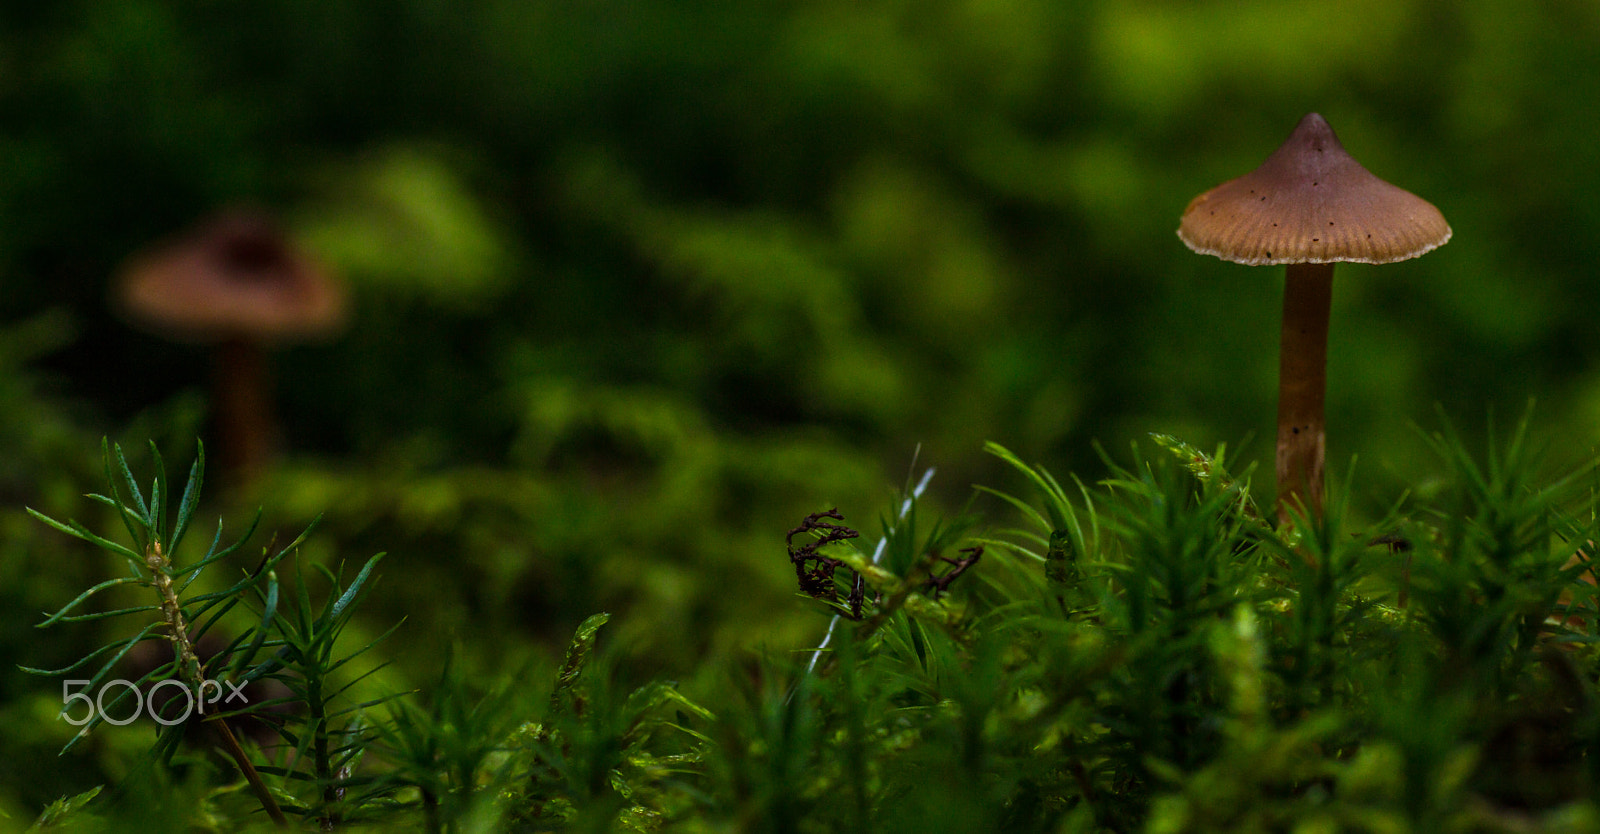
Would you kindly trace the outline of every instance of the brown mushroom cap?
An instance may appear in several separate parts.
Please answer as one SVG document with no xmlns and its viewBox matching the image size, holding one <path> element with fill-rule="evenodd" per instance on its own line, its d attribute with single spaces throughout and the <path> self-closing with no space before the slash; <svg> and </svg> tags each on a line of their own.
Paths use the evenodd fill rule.
<svg viewBox="0 0 1600 834">
<path fill-rule="evenodd" d="M 267 342 L 307 340 L 330 335 L 341 329 L 346 317 L 346 297 L 342 284 L 308 256 L 294 248 L 278 225 L 261 213 L 237 210 L 224 213 L 171 243 L 131 259 L 118 282 L 117 301 L 130 320 L 164 336 L 185 341 L 212 342 L 234 339 Z"/>
<path fill-rule="evenodd" d="M 1258 169 L 1197 196 L 1183 213 L 1178 236 L 1193 251 L 1248 265 L 1339 262 L 1386 263 L 1413 258 L 1448 242 L 1451 229 L 1434 205 L 1371 174 L 1345 151 L 1330 126 L 1318 113 L 1305 115 L 1289 138 Z"/>
</svg>

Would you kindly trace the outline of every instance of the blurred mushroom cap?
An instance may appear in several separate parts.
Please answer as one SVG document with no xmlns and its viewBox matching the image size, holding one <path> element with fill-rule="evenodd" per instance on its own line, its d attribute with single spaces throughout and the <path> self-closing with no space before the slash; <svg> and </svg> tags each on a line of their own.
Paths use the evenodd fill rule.
<svg viewBox="0 0 1600 834">
<path fill-rule="evenodd" d="M 134 324 L 174 340 L 207 343 L 239 338 L 267 342 L 305 341 L 332 336 L 342 328 L 347 318 L 347 296 L 343 285 L 319 263 L 293 245 L 279 225 L 263 213 L 247 210 L 228 210 L 175 239 L 131 258 L 116 282 L 116 305 Z"/>
<path fill-rule="evenodd" d="M 1258 169 L 1197 196 L 1184 211 L 1178 235 L 1191 250 L 1248 265 L 1339 262 L 1386 263 L 1413 258 L 1448 242 L 1452 229 L 1434 205 L 1371 174 L 1345 151 L 1330 126 L 1319 114 L 1305 115 L 1289 138 Z"/>
</svg>

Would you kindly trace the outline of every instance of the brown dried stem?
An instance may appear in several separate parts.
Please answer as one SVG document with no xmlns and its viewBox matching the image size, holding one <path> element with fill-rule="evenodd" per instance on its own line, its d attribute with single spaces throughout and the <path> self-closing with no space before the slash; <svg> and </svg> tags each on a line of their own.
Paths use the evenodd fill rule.
<svg viewBox="0 0 1600 834">
<path fill-rule="evenodd" d="M 1321 518 L 1324 506 L 1326 350 L 1334 264 L 1288 264 L 1284 299 L 1280 359 L 1278 431 L 1276 451 L 1277 511 L 1280 527 L 1287 527 L 1296 508 L 1313 518 Z"/>
</svg>

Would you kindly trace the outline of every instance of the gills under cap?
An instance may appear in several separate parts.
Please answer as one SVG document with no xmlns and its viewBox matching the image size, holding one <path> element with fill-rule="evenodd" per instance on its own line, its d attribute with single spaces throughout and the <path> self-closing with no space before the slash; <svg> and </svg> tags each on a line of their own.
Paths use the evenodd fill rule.
<svg viewBox="0 0 1600 834">
<path fill-rule="evenodd" d="M 1319 114 L 1305 115 L 1289 138 L 1258 169 L 1197 196 L 1183 213 L 1178 236 L 1192 250 L 1234 262 L 1252 265 L 1347 262 L 1386 263 L 1413 258 L 1448 242 L 1452 229 L 1434 205 L 1371 174 L 1343 149 L 1331 127 Z"/>
</svg>

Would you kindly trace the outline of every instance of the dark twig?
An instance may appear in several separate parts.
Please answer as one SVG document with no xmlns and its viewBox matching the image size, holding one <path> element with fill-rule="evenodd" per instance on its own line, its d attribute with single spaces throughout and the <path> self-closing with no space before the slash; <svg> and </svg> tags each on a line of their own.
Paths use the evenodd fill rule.
<svg viewBox="0 0 1600 834">
<path fill-rule="evenodd" d="M 924 585 L 932 591 L 935 599 L 947 590 L 950 584 L 970 567 L 978 562 L 982 555 L 984 549 L 982 545 L 962 549 L 958 552 L 965 555 L 958 559 L 940 556 L 936 554 L 930 554 L 935 561 L 943 562 L 954 567 L 942 575 L 933 574 L 931 568 L 929 577 Z"/>
<path fill-rule="evenodd" d="M 1413 546 L 1409 539 L 1399 533 L 1391 532 L 1374 538 L 1367 542 L 1368 546 L 1385 546 L 1391 554 L 1404 554 L 1399 594 L 1397 600 L 1397 607 L 1404 609 L 1408 607 L 1409 589 Z"/>
<path fill-rule="evenodd" d="M 860 532 L 832 521 L 843 521 L 843 515 L 836 508 L 808 515 L 800 525 L 788 532 L 786 540 L 789 557 L 796 570 L 800 589 L 812 597 L 830 602 L 837 602 L 837 589 L 833 580 L 835 571 L 843 565 L 843 561 L 822 555 L 816 551 L 827 545 L 858 537 Z M 860 619 L 860 608 L 864 593 L 864 583 L 857 574 L 849 599 L 853 618 Z M 793 543 L 794 537 L 804 533 L 818 534 L 814 540 L 797 548 Z"/>
</svg>

